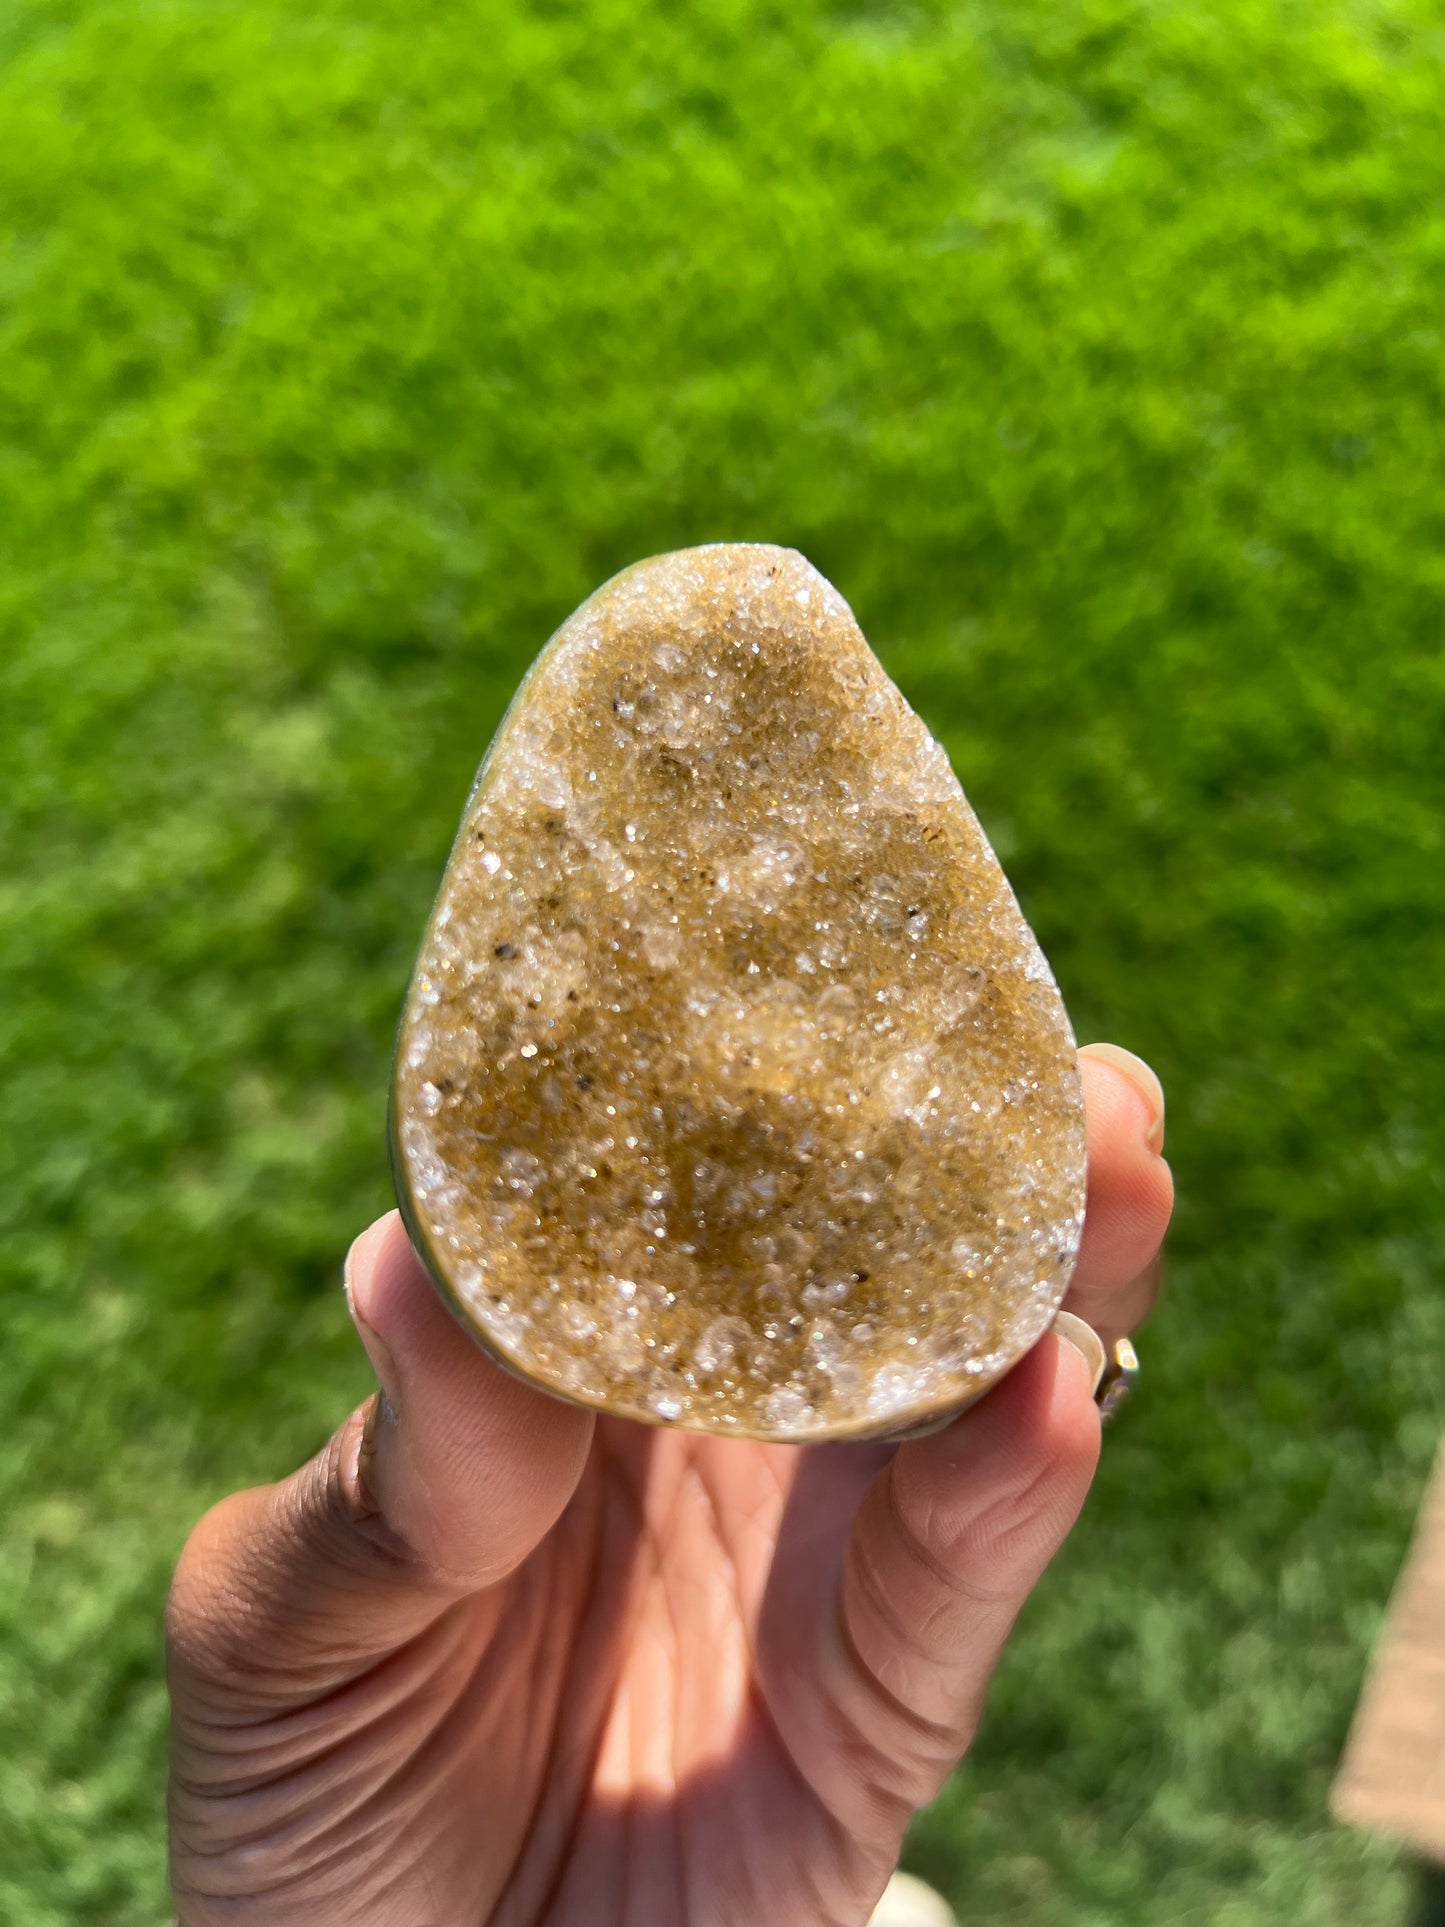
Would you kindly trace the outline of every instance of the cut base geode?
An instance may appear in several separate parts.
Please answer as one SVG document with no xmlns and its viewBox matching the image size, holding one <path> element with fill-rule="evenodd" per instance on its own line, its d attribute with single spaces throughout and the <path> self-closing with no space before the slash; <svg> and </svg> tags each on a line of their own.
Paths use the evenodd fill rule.
<svg viewBox="0 0 1445 1927">
<path fill-rule="evenodd" d="M 562 626 L 531 669 L 478 774 L 428 927 L 402 1018 L 392 1098 L 392 1145 L 398 1196 L 417 1250 L 466 1323 L 502 1363 L 548 1392 L 619 1415 L 738 1436 L 804 1440 L 897 1433 L 959 1409 L 1001 1376 L 1044 1331 L 1062 1299 L 1079 1245 L 1085 1177 L 1083 1102 L 1073 1037 L 1054 980 L 942 750 L 887 677 L 838 593 L 797 553 L 764 545 L 717 545 L 645 561 L 611 580 Z"/>
</svg>

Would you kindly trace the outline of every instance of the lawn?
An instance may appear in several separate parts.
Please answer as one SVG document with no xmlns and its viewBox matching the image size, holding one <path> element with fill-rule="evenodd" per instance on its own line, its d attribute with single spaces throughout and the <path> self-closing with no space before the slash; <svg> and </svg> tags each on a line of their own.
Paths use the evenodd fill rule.
<svg viewBox="0 0 1445 1927">
<path fill-rule="evenodd" d="M 1445 1016 L 1445 10 L 1428 0 L 920 0 L 919 5 L 519 0 L 0 0 L 0 1394 L 0 1919 L 9 1927 L 157 1927 L 164 1919 L 159 1604 L 187 1522 L 227 1487 L 287 1470 L 368 1385 L 339 1297 L 340 1255 L 387 1196 L 382 1117 L 390 1037 L 411 956 L 471 771 L 523 666 L 589 588 L 640 554 L 729 536 L 795 543 L 840 585 L 899 682 L 946 743 L 1056 967 L 1079 1029 L 1147 1053 L 1165 1075 L 1180 1199 L 1166 1307 L 1146 1334 L 1147 1391 L 1113 1435 L 1087 1520 L 1028 1613 L 974 1757 L 917 1831 L 909 1856 L 980 1927 L 1403 1927 L 1411 1870 L 1328 1820 L 1327 1784 L 1445 1411 L 1445 1109 L 1439 1040 Z"/>
</svg>

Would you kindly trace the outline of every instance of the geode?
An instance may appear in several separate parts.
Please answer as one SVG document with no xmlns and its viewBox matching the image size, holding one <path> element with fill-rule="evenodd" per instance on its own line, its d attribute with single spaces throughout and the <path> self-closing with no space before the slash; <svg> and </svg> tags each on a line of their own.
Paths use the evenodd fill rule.
<svg viewBox="0 0 1445 1927">
<path fill-rule="evenodd" d="M 1083 1101 L 1073 1036 L 1052 975 L 943 752 L 885 674 L 840 595 L 798 553 L 765 545 L 717 545 L 638 563 L 602 587 L 558 630 L 523 683 L 469 795 L 404 1008 L 392 1097 L 392 1149 L 399 1200 L 416 1248 L 463 1319 L 498 1360 L 546 1391 L 617 1415 L 737 1436 L 803 1441 L 887 1433 L 937 1420 L 987 1389 L 1043 1333 L 1062 1299 L 1079 1245 L 1085 1181 Z"/>
</svg>

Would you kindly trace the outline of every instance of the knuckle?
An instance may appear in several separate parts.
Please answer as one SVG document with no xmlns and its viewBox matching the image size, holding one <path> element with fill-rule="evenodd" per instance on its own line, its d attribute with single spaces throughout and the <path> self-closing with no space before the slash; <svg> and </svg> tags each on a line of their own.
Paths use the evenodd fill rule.
<svg viewBox="0 0 1445 1927">
<path fill-rule="evenodd" d="M 180 1554 L 167 1597 L 164 1626 L 168 1662 L 173 1674 L 200 1676 L 230 1669 L 242 1658 L 248 1636 L 245 1591 L 239 1583 L 238 1552 L 246 1540 L 246 1521 L 260 1495 L 253 1491 L 231 1495 L 211 1508 L 192 1531 Z"/>
<path fill-rule="evenodd" d="M 356 1443 L 362 1416 L 355 1414 L 312 1461 L 278 1484 L 234 1494 L 212 1507 L 192 1531 L 176 1564 L 165 1611 L 167 1663 L 171 1678 L 193 1708 L 243 1692 L 260 1703 L 312 1676 L 318 1667 L 351 1662 L 356 1642 L 371 1638 L 372 1615 L 359 1607 L 405 1599 L 420 1607 L 445 1602 L 455 1590 L 383 1519 L 358 1479 Z"/>
</svg>

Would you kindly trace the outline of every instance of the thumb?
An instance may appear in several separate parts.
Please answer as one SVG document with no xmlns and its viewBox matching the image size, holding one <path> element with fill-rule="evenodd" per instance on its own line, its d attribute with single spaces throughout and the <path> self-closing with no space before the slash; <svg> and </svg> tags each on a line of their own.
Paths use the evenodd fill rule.
<svg viewBox="0 0 1445 1927">
<path fill-rule="evenodd" d="M 362 1234 L 348 1255 L 345 1273 L 348 1305 L 381 1385 L 381 1397 L 366 1415 L 356 1469 L 362 1494 L 432 1583 L 453 1591 L 476 1591 L 511 1572 L 550 1529 L 575 1489 L 591 1442 L 592 1416 L 529 1388 L 492 1362 L 445 1308 L 393 1211 Z"/>
<path fill-rule="evenodd" d="M 593 1417 L 534 1391 L 493 1364 L 447 1312 L 392 1212 L 360 1236 L 346 1261 L 347 1302 L 383 1389 L 347 1420 L 314 1460 L 282 1482 L 231 1496 L 202 1518 L 181 1555 L 167 1613 L 173 1678 L 206 1697 L 243 1681 L 248 1700 L 308 1698 L 410 1640 L 459 1598 L 482 1591 L 514 1570 L 549 1532 L 575 1491 L 592 1439 Z"/>
</svg>

